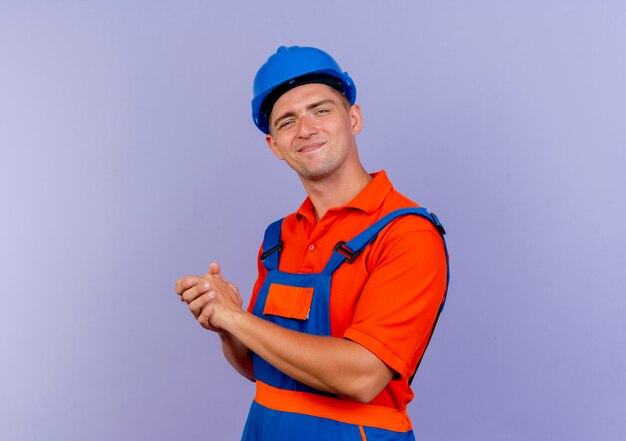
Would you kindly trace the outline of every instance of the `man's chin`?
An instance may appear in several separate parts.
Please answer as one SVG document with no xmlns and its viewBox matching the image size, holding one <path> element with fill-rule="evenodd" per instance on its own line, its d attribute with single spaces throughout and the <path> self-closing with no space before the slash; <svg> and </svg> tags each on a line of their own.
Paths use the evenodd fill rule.
<svg viewBox="0 0 626 441">
<path fill-rule="evenodd" d="M 297 171 L 301 178 L 310 181 L 319 181 L 329 177 L 332 173 L 332 170 L 324 169 L 316 169 L 314 170 L 308 169 L 302 170 Z"/>
</svg>

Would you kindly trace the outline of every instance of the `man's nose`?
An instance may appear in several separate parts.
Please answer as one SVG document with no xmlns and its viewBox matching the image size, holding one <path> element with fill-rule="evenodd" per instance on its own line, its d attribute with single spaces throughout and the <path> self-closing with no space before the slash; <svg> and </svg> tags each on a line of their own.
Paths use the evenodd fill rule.
<svg viewBox="0 0 626 441">
<path fill-rule="evenodd" d="M 317 132 L 317 128 L 314 119 L 310 117 L 306 116 L 300 119 L 299 130 L 299 136 L 304 138 L 308 138 L 313 134 Z"/>
</svg>

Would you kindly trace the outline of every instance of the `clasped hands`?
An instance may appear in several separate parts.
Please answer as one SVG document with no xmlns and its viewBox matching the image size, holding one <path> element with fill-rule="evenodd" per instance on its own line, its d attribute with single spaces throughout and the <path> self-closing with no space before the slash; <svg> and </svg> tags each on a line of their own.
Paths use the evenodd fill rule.
<svg viewBox="0 0 626 441">
<path fill-rule="evenodd" d="M 225 331 L 224 327 L 227 323 L 230 313 L 242 311 L 242 299 L 237 287 L 229 281 L 224 280 L 219 265 L 215 263 L 211 263 L 207 274 L 200 276 L 186 276 L 176 280 L 175 291 L 180 296 L 180 300 L 187 303 L 190 311 L 203 328 L 220 333 Z"/>
</svg>

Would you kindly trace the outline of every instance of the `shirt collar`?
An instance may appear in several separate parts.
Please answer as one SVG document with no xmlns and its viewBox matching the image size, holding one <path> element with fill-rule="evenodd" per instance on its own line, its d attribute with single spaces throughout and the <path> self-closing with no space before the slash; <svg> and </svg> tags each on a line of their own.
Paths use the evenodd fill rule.
<svg viewBox="0 0 626 441">
<path fill-rule="evenodd" d="M 370 174 L 373 178 L 363 190 L 353 199 L 342 207 L 338 207 L 331 209 L 336 211 L 347 208 L 353 208 L 363 211 L 369 215 L 379 208 L 388 194 L 392 189 L 392 185 L 387 176 L 385 170 Z M 313 224 L 316 223 L 315 218 L 314 207 L 309 197 L 307 197 L 296 212 L 299 220 L 303 216 Z"/>
</svg>

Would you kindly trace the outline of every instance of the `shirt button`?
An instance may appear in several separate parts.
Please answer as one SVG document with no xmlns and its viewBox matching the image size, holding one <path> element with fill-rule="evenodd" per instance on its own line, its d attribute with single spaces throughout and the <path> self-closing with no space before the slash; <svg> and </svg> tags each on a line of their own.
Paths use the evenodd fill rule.
<svg viewBox="0 0 626 441">
<path fill-rule="evenodd" d="M 315 247 L 315 246 L 316 245 L 312 244 L 308 247 L 309 251 L 314 251 Z"/>
</svg>

